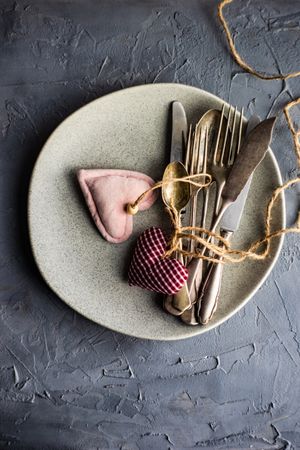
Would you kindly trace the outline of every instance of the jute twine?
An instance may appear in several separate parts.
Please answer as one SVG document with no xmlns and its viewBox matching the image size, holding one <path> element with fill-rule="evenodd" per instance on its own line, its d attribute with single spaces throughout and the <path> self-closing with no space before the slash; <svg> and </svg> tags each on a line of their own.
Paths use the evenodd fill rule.
<svg viewBox="0 0 300 450">
<path fill-rule="evenodd" d="M 300 183 L 300 176 L 288 181 L 274 190 L 266 210 L 264 236 L 250 245 L 247 250 L 232 249 L 229 242 L 220 235 L 207 229 L 198 227 L 181 227 L 180 214 L 171 203 L 167 208 L 173 227 L 173 232 L 169 242 L 168 248 L 162 257 L 169 257 L 175 252 L 194 258 L 198 258 L 217 263 L 240 263 L 247 258 L 255 260 L 262 260 L 270 256 L 271 244 L 272 239 L 291 233 L 300 233 L 300 215 L 299 211 L 295 227 L 283 228 L 275 231 L 271 231 L 274 208 L 276 202 L 281 194 L 290 187 Z M 236 49 L 232 36 L 227 23 L 224 17 L 223 10 L 225 6 L 233 2 L 233 0 L 222 0 L 218 6 L 218 16 L 220 21 L 223 26 L 231 53 L 233 57 L 239 66 L 249 73 L 263 80 L 285 80 L 300 76 L 300 71 L 290 73 L 286 74 L 270 75 L 258 72 L 245 61 L 240 55 Z M 138 197 L 134 203 L 127 205 L 127 212 L 135 215 L 138 211 L 138 206 L 149 193 L 171 182 L 186 182 L 197 187 L 203 188 L 208 187 L 212 180 L 210 174 L 198 174 L 190 176 L 168 180 L 160 181 L 151 188 Z M 300 130 L 296 130 L 289 112 L 292 107 L 300 104 L 300 98 L 299 98 L 288 103 L 284 108 L 284 112 L 291 135 L 292 133 L 297 162 L 300 167 Z M 196 243 L 195 247 L 206 247 L 210 252 L 200 252 L 196 250 L 191 252 L 185 250 L 181 244 L 181 240 L 192 240 Z M 204 178 L 205 182 L 193 181 L 200 177 Z M 211 253 L 217 256 L 215 257 L 210 256 Z M 210 241 L 212 236 L 215 241 Z M 216 240 L 220 245 L 215 244 Z"/>
<path fill-rule="evenodd" d="M 283 110 L 290 130 L 293 138 L 294 146 L 297 159 L 297 163 L 299 167 L 300 165 L 300 130 L 297 131 L 294 127 L 291 117 L 289 113 L 289 110 L 296 105 L 300 105 L 300 98 L 296 99 L 297 100 L 292 101 L 285 106 Z"/>
<path fill-rule="evenodd" d="M 255 76 L 260 79 L 265 80 L 285 80 L 293 78 L 300 76 L 300 71 L 293 72 L 285 74 L 274 74 L 270 75 L 259 72 L 252 67 L 241 57 L 236 48 L 230 31 L 227 22 L 224 17 L 223 11 L 225 6 L 231 4 L 234 0 L 222 0 L 218 6 L 218 17 L 224 29 L 228 44 L 233 57 L 237 64 L 247 72 Z M 294 144 L 298 165 L 300 165 L 300 130 L 297 131 L 294 126 L 291 117 L 289 113 L 290 109 L 295 106 L 300 104 L 300 98 L 297 98 L 286 105 L 283 110 L 291 133 L 293 137 Z"/>
<path fill-rule="evenodd" d="M 219 234 L 211 231 L 209 229 L 198 227 L 182 227 L 179 213 L 172 204 L 166 207 L 173 226 L 173 230 L 167 249 L 162 257 L 169 257 L 175 252 L 181 253 L 182 255 L 218 263 L 239 263 L 248 258 L 256 260 L 261 260 L 266 258 L 270 252 L 270 246 L 271 240 L 282 235 L 290 233 L 300 233 L 300 213 L 298 216 L 297 222 L 295 227 L 285 228 L 275 231 L 271 231 L 274 206 L 281 193 L 290 187 L 295 184 L 300 183 L 300 177 L 288 181 L 283 185 L 276 188 L 273 193 L 267 207 L 265 221 L 265 232 L 264 237 L 254 242 L 246 250 L 232 249 L 228 241 Z M 128 214 L 136 214 L 140 203 L 153 191 L 161 188 L 168 184 L 176 182 L 185 182 L 197 187 L 204 188 L 209 186 L 212 180 L 210 174 L 197 174 L 182 178 L 174 178 L 171 180 L 160 181 L 139 196 L 134 203 L 126 205 Z M 221 256 L 221 260 L 213 257 L 208 254 L 204 254 L 198 251 L 189 251 L 182 249 L 181 240 L 193 240 L 200 246 L 205 247 L 216 255 Z M 221 245 L 217 245 L 209 240 L 208 237 L 214 237 Z M 192 179 L 202 177 L 208 181 L 202 182 L 196 182 Z"/>
</svg>

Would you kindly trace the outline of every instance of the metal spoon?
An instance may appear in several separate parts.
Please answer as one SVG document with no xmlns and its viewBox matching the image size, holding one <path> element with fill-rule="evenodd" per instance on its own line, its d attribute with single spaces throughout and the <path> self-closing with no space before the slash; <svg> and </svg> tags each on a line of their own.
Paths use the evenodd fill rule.
<svg viewBox="0 0 300 450">
<path fill-rule="evenodd" d="M 180 161 L 174 161 L 166 167 L 163 177 L 163 182 L 170 181 L 162 186 L 162 199 L 167 207 L 172 207 L 177 210 L 179 218 L 181 217 L 181 212 L 188 203 L 191 196 L 191 191 L 190 184 L 183 182 L 172 182 L 172 179 L 181 178 L 188 176 L 185 166 Z M 186 283 L 176 294 L 177 303 L 180 305 L 180 309 L 174 308 L 172 301 L 173 297 L 169 296 L 165 299 L 164 308 L 173 315 L 179 315 L 182 313 L 181 306 L 185 309 L 189 308 L 191 304 L 190 298 Z M 175 256 L 183 263 L 183 258 L 181 254 Z"/>
<path fill-rule="evenodd" d="M 172 181 L 173 179 L 187 177 L 188 173 L 182 163 L 178 161 L 173 162 L 169 163 L 164 172 L 162 181 L 167 183 L 162 186 L 162 197 L 164 202 L 167 207 L 171 207 L 175 208 L 180 215 L 181 210 L 186 206 L 190 199 L 191 191 L 190 184 L 185 182 L 180 181 L 178 182 Z"/>
</svg>

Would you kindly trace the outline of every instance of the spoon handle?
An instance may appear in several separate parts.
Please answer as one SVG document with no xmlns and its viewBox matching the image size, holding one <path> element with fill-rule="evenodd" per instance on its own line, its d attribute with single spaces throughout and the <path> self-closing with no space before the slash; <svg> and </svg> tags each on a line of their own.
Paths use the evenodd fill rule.
<svg viewBox="0 0 300 450">
<path fill-rule="evenodd" d="M 164 309 L 171 314 L 176 316 L 180 315 L 189 308 L 191 307 L 191 301 L 189 291 L 187 286 L 187 282 L 185 282 L 181 289 L 175 294 L 167 296 L 164 301 Z M 175 254 L 175 256 L 180 262 L 184 263 L 183 255 L 179 251 L 179 254 Z M 182 243 L 180 240 L 179 244 L 180 250 L 182 247 Z"/>
</svg>

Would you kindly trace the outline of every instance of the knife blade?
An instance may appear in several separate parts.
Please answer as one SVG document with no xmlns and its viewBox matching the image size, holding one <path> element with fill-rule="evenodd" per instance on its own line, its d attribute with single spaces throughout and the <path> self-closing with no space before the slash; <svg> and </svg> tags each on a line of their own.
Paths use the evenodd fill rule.
<svg viewBox="0 0 300 450">
<path fill-rule="evenodd" d="M 185 144 L 187 136 L 187 130 L 188 128 L 186 114 L 183 105 L 177 101 L 172 102 L 172 128 L 171 145 L 170 162 L 177 161 L 181 161 L 184 165 L 184 156 Z"/>
<path fill-rule="evenodd" d="M 225 184 L 222 194 L 222 199 L 232 202 L 236 200 L 239 194 L 242 190 L 248 179 L 265 155 L 272 137 L 272 134 L 276 118 L 269 118 L 259 123 L 249 134 L 245 142 L 236 158 Z"/>
<path fill-rule="evenodd" d="M 225 231 L 234 232 L 238 229 L 250 187 L 252 179 L 252 174 L 246 184 L 240 193 L 237 198 L 228 208 L 225 212 L 221 221 L 220 225 L 220 229 Z M 260 122 L 259 116 L 251 116 L 248 122 L 246 132 L 247 136 Z"/>
<path fill-rule="evenodd" d="M 235 201 L 250 177 L 267 152 L 272 136 L 274 125 L 276 118 L 270 118 L 261 122 L 250 132 L 241 148 L 241 150 L 237 156 L 226 181 L 221 196 L 221 205 L 218 213 L 215 217 L 211 226 L 211 231 L 214 232 L 219 224 L 227 208 Z"/>
</svg>

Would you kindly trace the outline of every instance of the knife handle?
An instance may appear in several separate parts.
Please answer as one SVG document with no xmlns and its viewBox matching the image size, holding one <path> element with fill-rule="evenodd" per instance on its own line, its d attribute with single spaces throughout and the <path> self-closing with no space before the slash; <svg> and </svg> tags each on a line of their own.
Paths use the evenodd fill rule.
<svg viewBox="0 0 300 450">
<path fill-rule="evenodd" d="M 204 281 L 200 295 L 197 302 L 198 308 L 197 314 L 199 323 L 203 324 L 203 325 L 207 324 L 212 317 L 216 309 L 220 293 L 222 276 L 223 272 L 223 263 L 211 263 Z M 227 231 L 222 231 L 221 236 L 228 239 L 232 233 Z M 222 256 L 217 257 L 218 261 L 222 261 Z"/>
<path fill-rule="evenodd" d="M 212 263 L 210 266 L 203 285 L 200 295 L 198 299 L 198 322 L 204 325 L 208 323 L 212 316 L 215 311 L 219 297 L 220 291 L 223 268 L 221 263 Z"/>
</svg>

